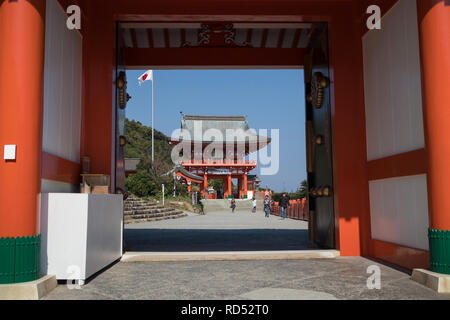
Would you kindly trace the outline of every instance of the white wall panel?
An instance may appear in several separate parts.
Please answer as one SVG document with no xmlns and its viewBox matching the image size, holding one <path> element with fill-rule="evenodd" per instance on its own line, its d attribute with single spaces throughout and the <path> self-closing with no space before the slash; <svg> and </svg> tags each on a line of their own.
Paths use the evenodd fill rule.
<svg viewBox="0 0 450 320">
<path fill-rule="evenodd" d="M 428 218 L 428 207 L 426 175 L 416 175 L 403 177 L 371 181 L 369 182 L 371 225 L 372 238 L 413 248 L 428 250 L 428 242 L 427 231 L 429 223 Z"/>
<path fill-rule="evenodd" d="M 81 106 L 82 66 L 82 38 L 78 31 L 66 28 L 66 14 L 55 0 L 48 0 L 46 12 L 45 57 L 44 86 L 43 138 L 43 151 L 74 162 L 80 163 Z"/>
<path fill-rule="evenodd" d="M 414 0 L 400 0 L 382 19 L 381 30 L 371 30 L 363 38 L 366 122 L 367 154 L 368 160 L 373 160 L 401 153 L 424 148 L 420 63 L 419 42 L 416 5 Z"/>
<path fill-rule="evenodd" d="M 79 185 L 76 185 L 64 182 L 49 180 L 45 179 L 41 179 L 41 193 L 72 193 L 77 193 L 81 190 L 80 189 Z"/>
</svg>

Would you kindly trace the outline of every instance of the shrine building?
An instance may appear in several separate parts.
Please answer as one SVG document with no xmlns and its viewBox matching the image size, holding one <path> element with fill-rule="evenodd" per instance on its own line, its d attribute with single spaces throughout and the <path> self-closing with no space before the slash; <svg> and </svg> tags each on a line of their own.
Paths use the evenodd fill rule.
<svg viewBox="0 0 450 320">
<path fill-rule="evenodd" d="M 252 198 L 254 193 L 254 183 L 251 184 L 251 189 L 247 188 L 249 184 L 248 178 L 249 172 L 257 167 L 257 160 L 245 160 L 250 153 L 254 153 L 270 144 L 271 138 L 259 136 L 250 131 L 245 116 L 206 116 L 184 115 L 180 129 L 186 131 L 188 139 L 172 138 L 170 144 L 175 145 L 181 144 L 185 146 L 183 150 L 188 149 L 188 154 L 183 154 L 183 160 L 176 168 L 176 174 L 179 180 L 186 184 L 190 194 L 192 183 L 201 184 L 201 196 L 205 198 L 208 185 L 208 179 L 216 179 L 223 180 L 223 199 L 230 199 L 234 197 L 232 190 L 232 179 L 236 178 L 239 192 L 238 199 Z M 196 135 L 196 126 L 200 130 Z M 209 136 L 208 130 L 213 130 Z"/>
</svg>

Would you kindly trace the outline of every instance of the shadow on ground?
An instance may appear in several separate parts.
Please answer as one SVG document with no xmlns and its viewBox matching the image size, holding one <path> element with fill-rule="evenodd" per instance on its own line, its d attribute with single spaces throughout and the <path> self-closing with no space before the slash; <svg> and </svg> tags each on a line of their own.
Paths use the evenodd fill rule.
<svg viewBox="0 0 450 320">
<path fill-rule="evenodd" d="M 259 251 L 282 250 L 308 250 L 308 230 L 270 229 L 230 229 L 226 230 L 220 229 L 124 229 L 124 246 L 126 251 L 178 252 L 219 251 Z"/>
</svg>

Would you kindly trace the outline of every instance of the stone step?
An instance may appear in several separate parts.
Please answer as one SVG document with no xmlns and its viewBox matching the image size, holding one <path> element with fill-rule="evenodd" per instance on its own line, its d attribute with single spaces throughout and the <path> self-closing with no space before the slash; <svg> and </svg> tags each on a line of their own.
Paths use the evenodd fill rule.
<svg viewBox="0 0 450 320">
<path fill-rule="evenodd" d="M 136 206 L 142 206 L 155 205 L 159 205 L 155 202 L 128 202 L 130 203 L 125 202 L 124 205 L 125 206 L 131 207 Z"/>
<path fill-rule="evenodd" d="M 166 220 L 171 219 L 176 219 L 184 217 L 188 216 L 186 215 L 188 214 L 182 213 L 179 214 L 167 216 L 150 218 L 134 219 L 125 219 L 124 222 L 126 224 L 133 224 L 137 223 L 150 222 Z"/>
<path fill-rule="evenodd" d="M 151 216 L 151 215 L 140 217 L 142 218 L 130 219 L 125 220 L 127 221 L 137 221 L 141 220 L 150 221 L 157 221 L 161 220 L 168 219 L 183 217 L 187 216 L 188 215 L 183 212 L 181 212 L 179 213 L 167 215 L 163 215 Z"/>
<path fill-rule="evenodd" d="M 180 214 L 184 214 L 184 212 L 180 211 L 174 211 L 172 212 L 161 213 L 145 214 L 140 214 L 128 216 L 125 217 L 125 220 L 129 220 L 144 219 L 150 218 L 167 217 Z"/>
<path fill-rule="evenodd" d="M 143 201 L 141 202 L 124 202 L 124 205 L 131 206 L 148 205 L 157 205 L 157 203 L 155 202 L 147 201 Z"/>
<path fill-rule="evenodd" d="M 175 208 L 165 207 L 154 201 L 149 201 L 131 196 L 124 203 L 124 223 L 132 223 L 153 221 L 157 221 L 161 220 L 178 218 L 182 217 L 187 216 L 183 211 L 177 210 Z"/>
<path fill-rule="evenodd" d="M 128 197 L 125 201 L 130 202 L 137 202 L 146 201 L 150 201 L 152 200 L 148 200 L 137 198 L 132 198 Z"/>
<path fill-rule="evenodd" d="M 124 209 L 127 210 L 136 210 L 148 208 L 156 208 L 161 207 L 163 206 L 153 205 L 141 205 L 137 206 L 124 206 Z"/>
<path fill-rule="evenodd" d="M 142 206 L 157 205 L 157 203 L 155 202 L 145 201 L 141 201 L 143 202 L 125 202 L 124 205 L 127 206 L 133 207 L 134 206 Z"/>
<path fill-rule="evenodd" d="M 142 205 L 157 204 L 156 202 L 150 201 L 133 202 L 129 202 L 125 201 L 124 204 L 127 205 Z"/>
<path fill-rule="evenodd" d="M 140 212 L 156 212 L 165 211 L 174 210 L 177 208 L 165 207 L 157 206 L 159 207 L 145 207 L 137 209 L 130 210 L 126 210 L 124 211 L 131 212 L 135 212 L 133 213 Z"/>
<path fill-rule="evenodd" d="M 174 211 L 176 209 L 170 208 L 161 208 L 157 209 L 148 209 L 134 210 L 130 213 L 125 214 L 125 212 L 124 211 L 124 215 L 129 215 L 146 214 L 161 213 Z"/>
</svg>

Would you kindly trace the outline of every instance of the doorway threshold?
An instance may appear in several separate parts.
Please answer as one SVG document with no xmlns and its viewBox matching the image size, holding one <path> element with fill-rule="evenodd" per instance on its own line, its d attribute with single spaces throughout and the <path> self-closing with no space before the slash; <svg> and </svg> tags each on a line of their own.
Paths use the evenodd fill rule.
<svg viewBox="0 0 450 320">
<path fill-rule="evenodd" d="M 130 251 L 125 253 L 121 258 L 121 262 L 157 262 L 180 261 L 222 261 L 245 260 L 290 260 L 313 259 L 332 259 L 340 256 L 340 252 L 337 250 L 284 250 L 280 251 L 231 251 L 209 252 L 136 252 Z"/>
</svg>

